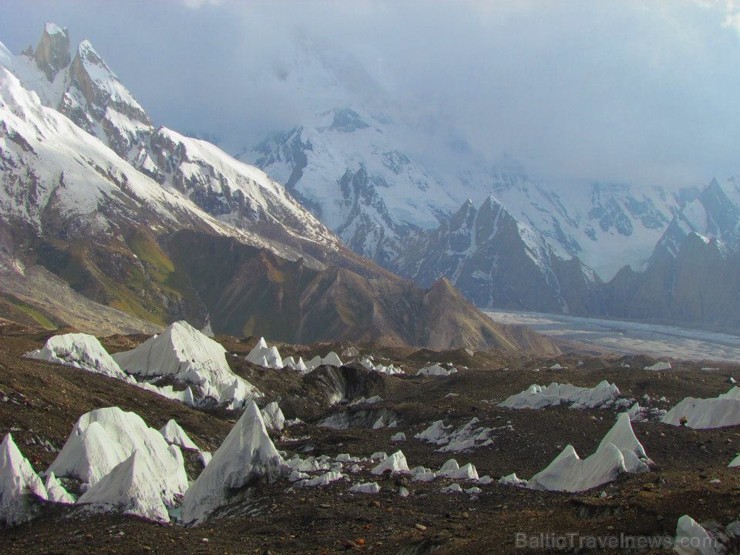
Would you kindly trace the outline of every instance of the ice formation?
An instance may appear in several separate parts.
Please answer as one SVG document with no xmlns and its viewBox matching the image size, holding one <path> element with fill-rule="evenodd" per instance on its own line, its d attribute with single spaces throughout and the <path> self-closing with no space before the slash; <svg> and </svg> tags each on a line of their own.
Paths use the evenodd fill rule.
<svg viewBox="0 0 740 555">
<path fill-rule="evenodd" d="M 516 474 L 517 473 L 513 473 L 502 477 L 497 481 L 501 485 L 509 486 L 526 487 L 527 483 L 527 480 L 520 479 Z"/>
<path fill-rule="evenodd" d="M 685 426 L 696 429 L 709 429 L 740 425 L 740 387 L 734 386 L 729 391 L 714 398 L 700 399 L 689 397 L 683 399 L 662 418 L 661 422 L 677 426 L 682 424 L 682 419 L 685 419 Z"/>
<path fill-rule="evenodd" d="M 168 445 L 161 433 L 150 427 L 134 412 L 125 412 L 116 406 L 94 410 L 79 418 L 64 446 L 48 470 L 58 476 L 77 478 L 92 487 L 137 451 L 137 468 L 142 471 L 161 494 L 162 501 L 168 505 L 173 504 L 177 496 L 184 493 L 188 485 L 182 454 L 177 446 Z"/>
<path fill-rule="evenodd" d="M 254 397 L 261 395 L 253 385 L 232 372 L 226 360 L 224 348 L 218 343 L 204 335 L 182 320 L 171 325 L 161 334 L 151 338 L 135 349 L 113 355 L 114 360 L 127 372 L 145 377 L 158 376 L 170 376 L 181 384 L 190 386 L 197 400 L 202 401 L 211 398 L 218 403 L 228 404 L 228 408 L 237 409 L 243 406 Z"/>
<path fill-rule="evenodd" d="M 67 491 L 61 483 L 56 477 L 53 472 L 49 472 L 46 478 L 45 485 L 48 495 L 48 500 L 52 502 L 66 504 L 71 504 L 75 503 L 74 497 L 70 494 Z"/>
<path fill-rule="evenodd" d="M 379 493 L 381 488 L 376 482 L 368 482 L 364 483 L 359 483 L 352 486 L 349 490 L 351 493 L 355 493 L 374 494 Z"/>
<path fill-rule="evenodd" d="M 472 463 L 468 463 L 461 468 L 455 459 L 450 459 L 444 463 L 437 474 L 436 476 L 459 480 L 477 480 L 479 477 L 476 468 Z"/>
<path fill-rule="evenodd" d="M 254 480 L 261 479 L 273 480 L 287 472 L 285 463 L 269 437 L 259 409 L 254 402 L 250 402 L 242 415 L 203 471 L 187 491 L 183 499 L 182 508 L 182 519 L 185 524 L 199 523 L 215 510 L 226 503 L 232 491 L 242 488 Z"/>
<path fill-rule="evenodd" d="M 164 427 L 159 430 L 167 443 L 178 446 L 185 449 L 200 451 L 200 450 L 178 423 L 174 419 L 170 419 Z"/>
<path fill-rule="evenodd" d="M 485 427 L 478 427 L 479 419 L 474 417 L 469 422 L 457 429 L 453 429 L 452 426 L 446 426 L 442 420 L 436 421 L 425 430 L 414 436 L 417 439 L 442 446 L 436 451 L 443 452 L 457 452 L 469 450 L 474 448 L 486 446 L 493 443 L 490 437 L 493 429 Z"/>
<path fill-rule="evenodd" d="M 680 555 L 721 555 L 725 551 L 716 539 L 709 535 L 707 531 L 691 517 L 687 515 L 683 515 L 677 522 L 676 534 L 673 545 L 674 551 Z"/>
<path fill-rule="evenodd" d="M 387 472 L 392 474 L 403 473 L 409 473 L 410 471 L 405 457 L 402 451 L 399 450 L 383 460 L 383 461 L 371 470 L 371 473 L 375 475 L 381 475 Z"/>
<path fill-rule="evenodd" d="M 269 430 L 282 431 L 285 426 L 285 417 L 277 402 L 271 402 L 264 407 L 261 411 L 261 414 L 266 427 Z"/>
<path fill-rule="evenodd" d="M 25 357 L 61 364 L 128 381 L 134 381 L 124 373 L 116 362 L 108 353 L 100 343 L 97 338 L 91 335 L 79 333 L 71 333 L 51 337 L 46 342 L 44 348 L 26 353 Z"/>
<path fill-rule="evenodd" d="M 497 406 L 514 409 L 539 409 L 562 404 L 568 404 L 573 408 L 603 408 L 611 406 L 620 395 L 620 392 L 616 385 L 604 380 L 593 388 L 579 387 L 568 384 L 561 384 L 554 382 L 548 386 L 532 385 L 525 391 L 511 396 Z"/>
<path fill-rule="evenodd" d="M 532 489 L 574 492 L 585 491 L 616 479 L 618 475 L 624 472 L 634 473 L 648 471 L 650 462 L 647 458 L 643 447 L 634 435 L 628 415 L 622 412 L 615 424 L 602 440 L 595 453 L 585 459 L 580 459 L 572 445 L 568 445 L 546 468 L 528 480 L 528 487 Z"/>
<path fill-rule="evenodd" d="M 162 499 L 157 479 L 151 475 L 148 461 L 135 450 L 128 458 L 116 466 L 104 477 L 89 488 L 78 500 L 77 504 L 87 504 L 105 511 L 120 511 L 126 514 L 131 514 L 158 521 L 169 522 L 169 517 L 167 509 Z"/>
<path fill-rule="evenodd" d="M 33 517 L 33 507 L 34 497 L 45 500 L 49 497 L 46 488 L 28 461 L 21 453 L 13 440 L 11 434 L 7 434 L 0 446 L 0 522 L 10 526 L 20 524 L 29 520 Z"/>
<path fill-rule="evenodd" d="M 283 360 L 276 346 L 269 347 L 263 336 L 246 357 L 246 360 L 256 365 L 267 368 L 280 369 L 288 368 L 302 373 L 306 373 L 311 371 L 322 365 L 327 365 L 339 367 L 344 364 L 335 352 L 330 352 L 324 357 L 316 356 L 308 362 L 304 362 L 301 356 L 297 361 L 291 356 Z"/>
<path fill-rule="evenodd" d="M 360 363 L 362 366 L 369 370 L 391 375 L 401 374 L 405 373 L 400 368 L 396 368 L 393 364 L 386 366 L 380 363 L 376 364 L 369 357 L 361 360 Z"/>
<path fill-rule="evenodd" d="M 457 369 L 453 367 L 445 368 L 437 364 L 432 365 L 419 369 L 416 375 L 419 376 L 438 376 L 445 377 L 457 372 Z"/>
</svg>

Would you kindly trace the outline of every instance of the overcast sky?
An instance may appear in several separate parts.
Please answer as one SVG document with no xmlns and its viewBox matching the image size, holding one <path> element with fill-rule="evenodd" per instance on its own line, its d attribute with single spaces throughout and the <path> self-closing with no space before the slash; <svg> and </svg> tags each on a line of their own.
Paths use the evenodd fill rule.
<svg viewBox="0 0 740 555">
<path fill-rule="evenodd" d="M 419 120 L 451 130 L 492 161 L 506 153 L 520 160 L 531 174 L 555 180 L 572 179 L 693 184 L 740 173 L 740 2 L 703 0 L 635 1 L 626 0 L 372 1 L 317 1 L 99 0 L 3 0 L 0 39 L 14 53 L 37 41 L 44 22 L 51 21 L 69 28 L 73 44 L 87 37 L 157 123 L 188 133 L 209 133 L 222 139 L 229 148 L 253 143 L 267 134 L 299 124 L 319 99 L 277 90 L 265 72 L 288 59 L 296 36 L 306 36 L 357 61 L 398 109 L 414 111 Z"/>
</svg>

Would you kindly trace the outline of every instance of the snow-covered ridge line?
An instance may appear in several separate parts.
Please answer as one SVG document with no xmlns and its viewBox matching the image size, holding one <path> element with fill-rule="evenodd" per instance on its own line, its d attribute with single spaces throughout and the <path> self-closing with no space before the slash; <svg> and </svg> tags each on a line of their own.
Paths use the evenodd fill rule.
<svg viewBox="0 0 740 555">
<path fill-rule="evenodd" d="M 42 210 L 54 191 L 61 193 L 62 206 L 72 215 L 91 217 L 99 205 L 120 195 L 116 189 L 156 211 L 174 227 L 207 226 L 219 234 L 234 237 L 245 243 L 268 249 L 291 260 L 304 256 L 307 264 L 322 268 L 322 263 L 297 245 L 312 243 L 311 250 L 336 252 L 341 249 L 340 241 L 294 199 L 283 186 L 270 178 L 261 170 L 237 160 L 207 142 L 189 138 L 163 127 L 156 129 L 145 111 L 88 41 L 82 41 L 73 58 L 69 54 L 69 38 L 66 30 L 52 24 L 46 27 L 35 52 L 14 56 L 3 45 L 0 49 L 4 103 L 13 105 L 14 118 L 3 112 L 2 119 L 10 128 L 10 135 L 32 148 L 29 152 L 18 153 L 18 160 L 33 168 L 45 186 L 38 187 L 39 197 L 34 201 Z M 4 191 L 0 190 L 0 209 L 15 211 L 15 215 L 39 225 L 39 214 L 28 208 L 29 203 L 3 202 Z M 75 187 L 59 188 L 57 183 L 62 172 Z M 64 158 L 78 159 L 81 168 L 63 162 Z M 17 146 L 9 144 L 9 150 L 16 155 Z M 12 92 L 5 84 L 14 81 Z M 88 190 L 79 190 L 83 183 Z"/>
</svg>

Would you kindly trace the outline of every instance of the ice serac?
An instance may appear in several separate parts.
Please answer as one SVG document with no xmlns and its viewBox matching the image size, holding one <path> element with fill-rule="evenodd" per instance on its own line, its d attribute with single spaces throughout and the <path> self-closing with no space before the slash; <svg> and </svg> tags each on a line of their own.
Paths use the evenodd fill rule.
<svg viewBox="0 0 740 555">
<path fill-rule="evenodd" d="M 53 472 L 48 472 L 44 486 L 45 485 L 48 495 L 48 500 L 52 502 L 66 504 L 71 504 L 75 503 L 75 499 L 64 487 L 56 477 Z"/>
<path fill-rule="evenodd" d="M 622 413 L 618 418 L 617 422 L 605 436 L 595 452 L 584 460 L 579 457 L 572 445 L 568 445 L 546 468 L 531 478 L 526 486 L 530 489 L 575 492 L 585 491 L 614 480 L 622 473 L 636 473 L 649 471 L 649 461 L 642 446 L 633 433 L 628 414 Z"/>
<path fill-rule="evenodd" d="M 164 427 L 160 431 L 165 440 L 172 445 L 176 445 L 185 449 L 195 450 L 200 451 L 200 450 L 197 446 L 182 428 L 174 419 L 170 419 Z"/>
<path fill-rule="evenodd" d="M 119 511 L 157 521 L 169 522 L 169 516 L 161 495 L 160 486 L 156 477 L 151 475 L 149 466 L 135 450 L 127 459 L 116 466 L 103 478 L 88 489 L 78 500 L 77 504 L 87 504 L 104 511 Z"/>
<path fill-rule="evenodd" d="M 378 465 L 371 470 L 371 473 L 375 475 L 381 475 L 385 473 L 395 474 L 402 473 L 409 473 L 410 471 L 405 456 L 402 451 L 399 450 L 391 455 Z"/>
<path fill-rule="evenodd" d="M 182 506 L 182 519 L 185 524 L 195 524 L 201 522 L 217 509 L 227 503 L 233 492 L 261 479 L 272 481 L 283 475 L 287 467 L 268 435 L 260 412 L 255 402 L 250 402 L 242 415 L 203 471 L 186 492 Z"/>
<path fill-rule="evenodd" d="M 735 386 L 729 391 L 714 398 L 701 399 L 689 397 L 685 398 L 663 416 L 661 422 L 675 426 L 684 425 L 696 429 L 709 429 L 740 425 L 740 387 Z"/>
<path fill-rule="evenodd" d="M 624 412 L 619 415 L 615 424 L 606 434 L 598 446 L 597 451 L 605 447 L 610 444 L 617 446 L 624 456 L 626 471 L 632 473 L 643 472 L 649 470 L 649 466 L 652 462 L 648 457 L 643 446 L 637 438 L 632 427 L 629 413 Z"/>
<path fill-rule="evenodd" d="M 199 402 L 210 398 L 221 404 L 227 404 L 231 408 L 240 408 L 249 400 L 261 394 L 253 385 L 232 372 L 227 362 L 224 349 L 220 344 L 209 338 L 182 320 L 171 325 L 162 333 L 149 339 L 138 347 L 130 351 L 115 354 L 114 358 L 119 365 L 129 373 L 142 376 L 169 376 L 181 384 L 190 386 Z"/>
<path fill-rule="evenodd" d="M 499 404 L 499 407 L 515 409 L 541 409 L 551 406 L 557 406 L 563 404 L 567 404 L 574 408 L 597 408 L 610 407 L 619 396 L 620 392 L 616 385 L 605 380 L 592 388 L 574 386 L 570 384 L 560 384 L 553 381 L 549 386 L 531 385 L 527 390 L 511 396 Z"/>
<path fill-rule="evenodd" d="M 725 550 L 716 539 L 709 535 L 705 528 L 688 515 L 684 515 L 677 521 L 676 535 L 674 541 L 674 551 L 680 555 L 720 555 L 726 552 Z"/>
<path fill-rule="evenodd" d="M 96 337 L 86 334 L 72 333 L 53 336 L 47 340 L 43 348 L 27 353 L 26 357 L 70 366 L 124 380 L 129 379 L 100 343 Z"/>
<path fill-rule="evenodd" d="M 141 417 L 132 412 L 126 412 L 117 407 L 109 407 L 95 410 L 80 416 L 64 446 L 48 470 L 57 476 L 77 478 L 93 487 L 121 463 L 128 459 L 134 452 L 138 453 L 137 462 L 160 493 L 164 504 L 172 504 L 177 496 L 184 493 L 188 484 L 182 455 L 178 447 L 168 445 L 160 432 L 147 426 Z"/>
<path fill-rule="evenodd" d="M 277 402 L 273 401 L 265 406 L 261 411 L 261 414 L 267 430 L 282 431 L 285 426 L 285 417 Z"/>
<path fill-rule="evenodd" d="M 32 519 L 34 515 L 34 501 L 38 499 L 45 500 L 49 497 L 46 488 L 26 458 L 22 455 L 10 434 L 6 435 L 0 447 L 0 523 L 10 526 L 17 525 Z"/>
<path fill-rule="evenodd" d="M 291 369 L 295 368 L 295 363 L 291 356 L 287 359 L 283 360 L 276 346 L 269 347 L 262 336 L 259 341 L 246 357 L 246 360 L 254 364 L 269 368 L 280 369 L 287 367 Z"/>
<path fill-rule="evenodd" d="M 429 376 L 446 377 L 452 374 L 457 372 L 457 369 L 453 367 L 445 368 L 442 367 L 438 364 L 434 364 L 429 366 L 419 369 L 416 375 L 419 376 Z"/>
</svg>

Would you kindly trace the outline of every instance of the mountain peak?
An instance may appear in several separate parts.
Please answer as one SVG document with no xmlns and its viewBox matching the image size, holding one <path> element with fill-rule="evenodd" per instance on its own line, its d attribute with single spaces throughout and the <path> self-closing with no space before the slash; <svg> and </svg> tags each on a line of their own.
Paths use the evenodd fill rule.
<svg viewBox="0 0 740 555">
<path fill-rule="evenodd" d="M 51 82 L 58 72 L 69 65 L 71 59 L 70 54 L 70 45 L 68 32 L 66 28 L 62 28 L 53 23 L 47 23 L 33 55 L 37 65 L 45 74 Z"/>
<path fill-rule="evenodd" d="M 369 127 L 360 114 L 349 108 L 344 108 L 342 109 L 335 109 L 333 112 L 333 121 L 330 129 L 341 132 L 350 133 L 357 130 Z"/>
<path fill-rule="evenodd" d="M 143 108 L 97 52 L 89 40 L 82 40 L 69 70 L 72 80 L 72 87 L 79 91 L 68 91 L 63 100 L 62 112 L 69 116 L 79 125 L 94 134 L 95 122 L 106 120 L 102 125 L 108 145 L 121 156 L 126 156 L 132 145 L 138 142 L 142 134 L 150 133 L 151 121 Z M 116 112 L 125 117 L 111 116 L 112 112 Z"/>
</svg>

